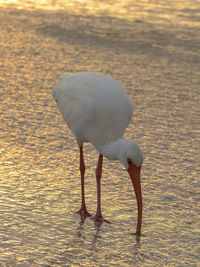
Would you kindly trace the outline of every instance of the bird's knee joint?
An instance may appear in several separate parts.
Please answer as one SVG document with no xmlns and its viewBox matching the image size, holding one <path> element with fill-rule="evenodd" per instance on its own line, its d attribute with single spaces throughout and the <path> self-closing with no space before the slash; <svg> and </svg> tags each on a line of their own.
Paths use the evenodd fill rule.
<svg viewBox="0 0 200 267">
<path fill-rule="evenodd" d="M 102 175 L 102 172 L 100 170 L 96 170 L 96 179 L 99 179 L 97 180 L 101 179 Z"/>
</svg>

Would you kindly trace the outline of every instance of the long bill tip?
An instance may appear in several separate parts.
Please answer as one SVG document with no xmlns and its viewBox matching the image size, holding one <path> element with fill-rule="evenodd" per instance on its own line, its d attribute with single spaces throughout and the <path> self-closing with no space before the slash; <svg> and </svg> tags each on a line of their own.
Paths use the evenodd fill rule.
<svg viewBox="0 0 200 267">
<path fill-rule="evenodd" d="M 136 197 L 138 209 L 138 218 L 137 225 L 136 234 L 138 237 L 141 233 L 142 217 L 142 194 L 141 190 L 140 175 L 141 167 L 138 167 L 133 164 L 131 164 L 128 169 L 129 174 L 133 185 Z"/>
</svg>

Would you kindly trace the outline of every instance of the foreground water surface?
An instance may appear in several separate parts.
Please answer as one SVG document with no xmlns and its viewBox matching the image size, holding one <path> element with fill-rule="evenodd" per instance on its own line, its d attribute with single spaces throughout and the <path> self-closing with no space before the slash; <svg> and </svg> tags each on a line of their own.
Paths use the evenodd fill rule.
<svg viewBox="0 0 200 267">
<path fill-rule="evenodd" d="M 200 25 L 199 21 L 200 5 L 199 1 L 163 1 L 126 1 L 1 1 L 0 10 L 1 103 L 0 132 L 1 139 L 0 194 L 0 266 L 198 266 L 200 258 L 200 180 L 199 154 L 200 140 L 200 99 L 199 95 L 200 75 Z M 142 235 L 139 240 L 134 236 L 137 216 L 136 202 L 129 176 L 118 162 L 104 161 L 102 184 L 102 200 L 103 214 L 112 224 L 95 224 L 90 218 L 83 221 L 75 212 L 80 206 L 79 151 L 71 132 L 63 122 L 51 95 L 51 90 L 61 73 L 79 71 L 92 71 L 103 72 L 120 80 L 135 106 L 134 118 L 127 130 L 126 137 L 135 139 L 140 145 L 145 157 L 142 174 L 142 182 L 144 209 Z M 93 215 L 96 210 L 96 194 L 95 171 L 98 155 L 89 143 L 85 146 L 86 172 L 86 198 L 88 209 Z"/>
</svg>

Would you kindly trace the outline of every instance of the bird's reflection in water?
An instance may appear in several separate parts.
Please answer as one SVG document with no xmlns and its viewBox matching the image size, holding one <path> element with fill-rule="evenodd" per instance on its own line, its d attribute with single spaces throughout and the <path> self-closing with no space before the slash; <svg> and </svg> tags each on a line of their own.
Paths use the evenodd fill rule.
<svg viewBox="0 0 200 267">
<path fill-rule="evenodd" d="M 77 242 L 78 246 L 88 248 L 90 256 L 94 258 L 98 262 L 99 257 L 102 253 L 106 255 L 106 254 L 110 249 L 110 245 L 109 238 L 107 241 L 107 233 L 109 236 L 114 229 L 112 227 L 107 229 L 109 232 L 109 234 L 103 226 L 106 223 L 93 221 L 94 227 L 91 229 L 87 222 L 85 226 L 84 225 L 86 219 L 91 220 L 90 218 L 84 218 L 80 217 L 79 225 L 76 230 Z M 138 236 L 130 232 L 123 240 L 127 239 L 127 243 L 125 240 L 123 244 L 116 238 L 112 246 L 115 251 L 115 247 L 121 246 L 122 251 L 125 249 L 126 253 L 128 251 L 128 254 L 131 255 L 127 260 L 131 265 L 140 264 L 144 261 L 144 254 L 141 253 L 141 240 L 143 236 Z M 125 252 L 123 258 L 126 258 L 126 254 Z M 115 230 L 113 234 L 114 235 L 116 234 Z M 113 250 L 112 252 L 114 255 L 115 253 Z"/>
<path fill-rule="evenodd" d="M 141 237 L 136 235 L 136 242 L 131 250 L 132 250 L 133 259 L 135 263 L 137 262 L 141 262 L 141 255 L 142 257 L 141 253 L 140 248 L 141 250 L 140 238 Z"/>
<path fill-rule="evenodd" d="M 91 243 L 91 252 L 92 250 L 95 256 L 100 250 L 101 246 L 101 240 L 102 242 L 101 235 L 101 227 L 103 223 L 104 222 L 98 221 L 94 221 L 95 229 L 95 230 Z"/>
<path fill-rule="evenodd" d="M 91 242 L 93 251 L 94 250 L 97 250 L 96 246 L 98 242 L 101 238 L 101 229 L 103 222 L 99 221 L 94 221 L 94 227 L 95 231 L 93 233 Z M 140 240 L 141 237 L 137 235 L 133 234 L 130 235 L 133 237 L 133 246 L 131 249 L 132 251 L 132 256 L 133 254 L 135 259 L 136 258 L 140 257 L 140 251 L 141 247 Z M 89 218 L 80 217 L 80 221 L 76 232 L 77 237 L 83 240 L 86 240 L 85 231 L 84 227 L 83 226 L 85 222 L 86 218 L 88 220 Z M 135 236 L 135 239 L 134 238 Z M 135 240 L 135 243 L 134 241 Z"/>
<path fill-rule="evenodd" d="M 94 245 L 98 239 L 101 238 L 100 234 L 101 230 L 101 226 L 103 222 L 101 221 L 97 222 L 99 221 L 94 221 L 95 227 L 95 232 L 93 242 Z"/>
<path fill-rule="evenodd" d="M 84 230 L 83 226 L 85 222 L 86 219 L 90 219 L 88 218 L 80 217 L 80 221 L 76 231 L 77 237 L 81 238 L 86 239 L 84 234 Z M 92 243 L 96 243 L 97 239 L 100 238 L 99 232 L 100 233 L 101 226 L 103 222 L 99 221 L 101 222 L 94 221 L 95 229 L 94 237 Z"/>
<path fill-rule="evenodd" d="M 81 216 L 80 215 L 80 219 L 79 226 L 78 226 L 76 231 L 77 233 L 77 237 L 85 239 L 85 237 L 82 232 L 83 232 L 83 226 L 86 219 L 87 218 L 85 218 Z"/>
</svg>

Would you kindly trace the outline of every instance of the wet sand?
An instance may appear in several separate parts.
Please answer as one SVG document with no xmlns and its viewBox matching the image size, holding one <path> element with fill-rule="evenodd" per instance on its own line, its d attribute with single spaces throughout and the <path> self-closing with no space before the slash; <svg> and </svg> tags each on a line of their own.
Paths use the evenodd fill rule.
<svg viewBox="0 0 200 267">
<path fill-rule="evenodd" d="M 199 205 L 200 171 L 199 164 L 200 130 L 199 126 L 200 102 L 199 92 L 200 78 L 200 27 L 197 16 L 190 19 L 191 23 L 173 23 L 167 20 L 160 24 L 141 17 L 125 19 L 108 15 L 75 14 L 65 11 L 29 10 L 0 7 L 1 59 L 1 114 L 0 123 L 1 129 L 0 208 L 1 212 L 0 223 L 0 262 L 3 266 L 73 266 L 198 266 L 199 261 L 200 215 Z M 139 241 L 134 235 L 137 213 L 136 202 L 128 176 L 119 163 L 105 160 L 102 182 L 102 204 L 104 217 L 112 221 L 111 225 L 96 225 L 89 219 L 82 221 L 74 212 L 80 208 L 80 183 L 78 147 L 70 131 L 62 120 L 51 95 L 51 90 L 61 73 L 79 71 L 92 71 L 103 72 L 116 78 L 121 82 L 135 105 L 134 117 L 125 135 L 137 141 L 143 150 L 145 158 L 143 166 L 142 181 L 144 208 L 143 234 Z M 90 144 L 85 147 L 86 159 L 86 199 L 89 211 L 94 214 L 96 209 L 96 188 L 94 172 L 98 156 Z"/>
</svg>

